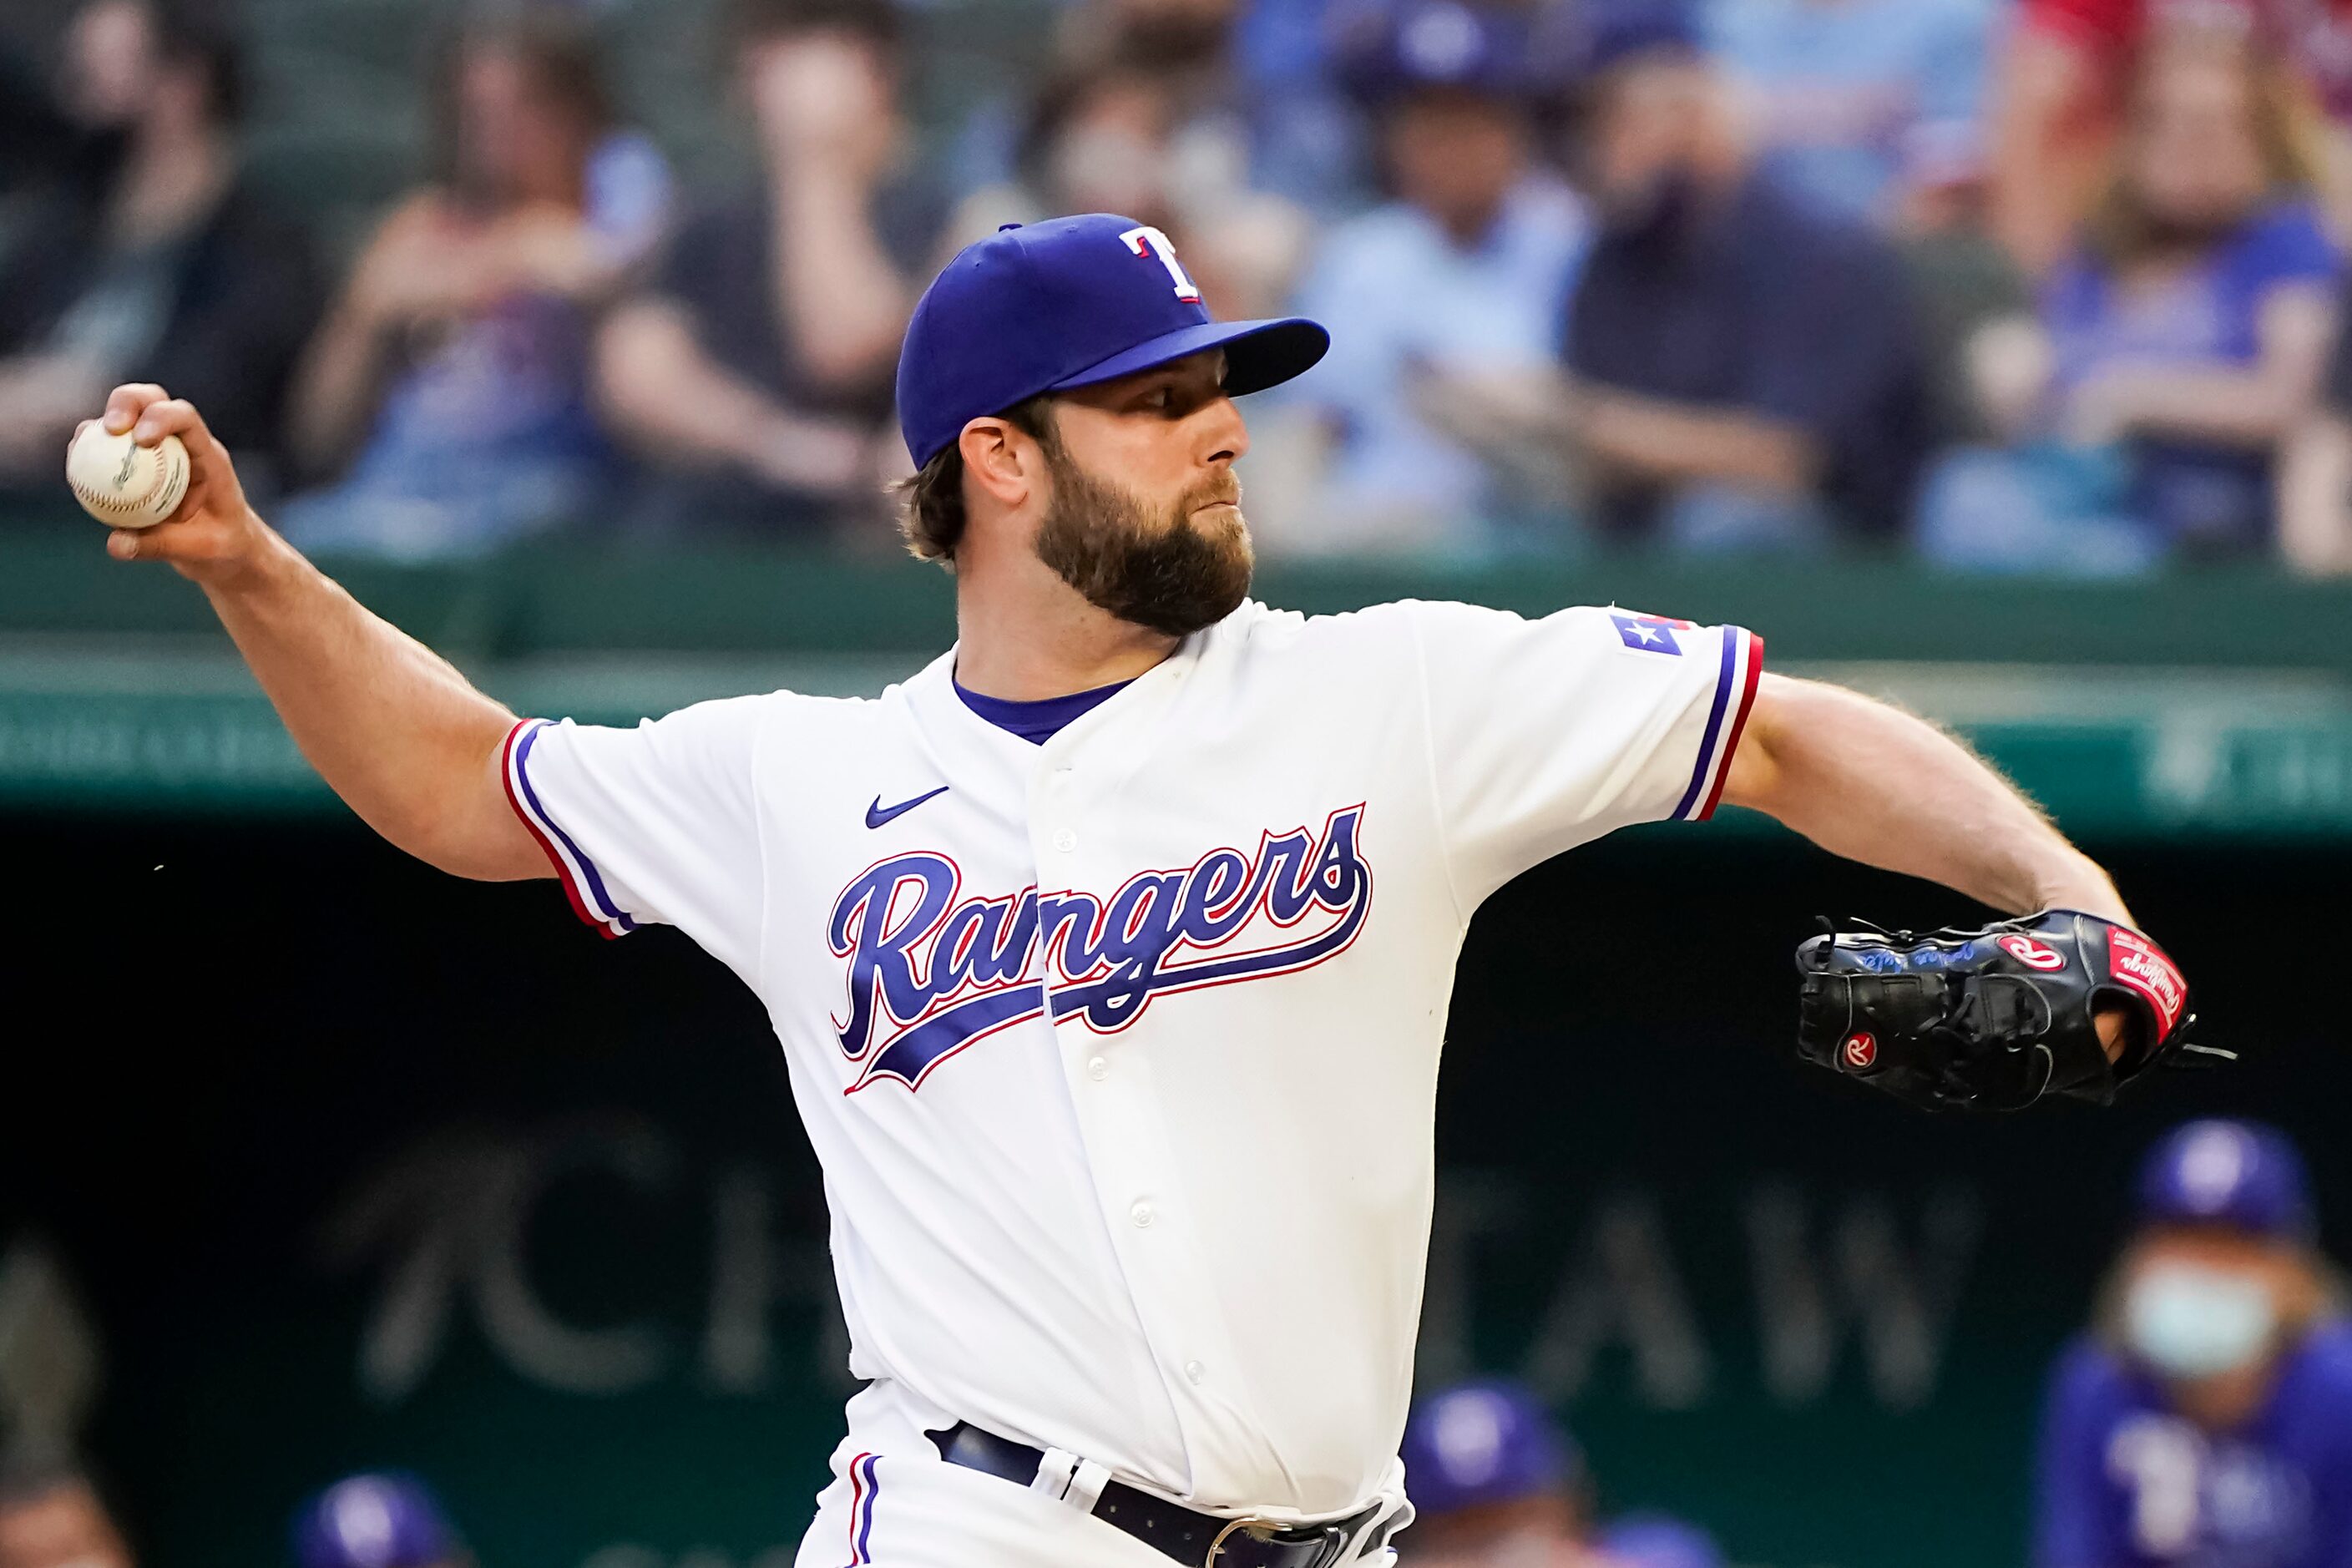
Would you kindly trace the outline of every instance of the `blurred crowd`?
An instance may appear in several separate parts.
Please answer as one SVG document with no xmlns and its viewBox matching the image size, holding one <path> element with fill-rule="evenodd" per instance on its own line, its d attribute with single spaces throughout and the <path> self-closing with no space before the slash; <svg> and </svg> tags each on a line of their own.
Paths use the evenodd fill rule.
<svg viewBox="0 0 2352 1568">
<path fill-rule="evenodd" d="M 895 353 L 914 297 L 954 249 L 999 226 L 1070 211 L 1116 210 L 1166 231 L 1217 314 L 1310 313 L 1333 330 L 1328 362 L 1252 407 L 1251 514 L 1267 554 L 1511 558 L 1629 544 L 1687 552 L 1802 552 L 1859 543 L 1965 569 L 2121 575 L 2186 559 L 2274 558 L 2309 574 L 2352 572 L 2352 341 L 2340 332 L 2352 224 L 2352 5 L 2341 0 L 1053 0 L 1022 83 L 926 119 L 918 88 L 961 68 L 953 49 L 926 47 L 950 0 L 723 0 L 706 93 L 735 129 L 749 178 L 707 188 L 645 124 L 590 0 L 424 5 L 416 181 L 350 247 L 248 176 L 240 128 L 268 76 L 230 0 L 86 0 L 0 68 L 0 494 L 52 491 L 61 442 L 116 380 L 152 379 L 198 403 L 299 544 L 411 560 L 476 556 L 537 536 L 784 541 L 887 551 L 884 488 L 907 467 L 889 424 Z"/>
<path fill-rule="evenodd" d="M 2211 1118 L 2178 1126 L 2143 1157 L 2133 1197 L 2133 1218 L 2083 1330 L 2052 1363 L 2036 1458 L 2032 1568 L 2344 1568 L 2352 1556 L 2352 1298 L 2320 1245 L 2319 1218 L 2303 1154 L 2283 1132 L 2259 1122 Z M 1400 1447 L 1417 1517 L 1395 1542 L 1402 1568 L 1725 1568 L 1727 1560 L 1704 1526 L 1654 1512 L 1610 1513 L 1584 1453 L 1528 1388 L 1485 1378 L 1430 1393 L 1413 1405 Z M 347 1476 L 304 1502 L 293 1516 L 289 1559 L 296 1568 L 472 1568 L 476 1561 L 426 1483 L 410 1473 Z M 135 1558 L 89 1475 L 52 1455 L 0 1453 L 0 1568 L 135 1568 Z"/>
</svg>

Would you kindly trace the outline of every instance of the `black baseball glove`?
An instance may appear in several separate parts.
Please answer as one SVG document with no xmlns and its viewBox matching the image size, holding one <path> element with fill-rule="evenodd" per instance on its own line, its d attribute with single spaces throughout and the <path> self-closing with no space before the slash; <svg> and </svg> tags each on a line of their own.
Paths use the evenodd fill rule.
<svg viewBox="0 0 2352 1568">
<path fill-rule="evenodd" d="M 2002 921 L 1975 931 L 1889 931 L 1859 922 L 1855 930 L 1827 929 L 1797 950 L 1801 981 L 1800 1056 L 1927 1109 L 2021 1110 L 2053 1091 L 2106 1104 L 2118 1085 L 2184 1050 L 2224 1058 L 2230 1054 L 2188 1046 L 2189 991 L 2180 972 L 2156 944 L 2131 929 L 2088 914 L 2063 910 Z M 2122 1005 L 2132 1019 L 2131 1039 L 2121 1059 L 2111 1064 L 2098 1037 L 2094 1012 L 2110 1003 Z"/>
</svg>

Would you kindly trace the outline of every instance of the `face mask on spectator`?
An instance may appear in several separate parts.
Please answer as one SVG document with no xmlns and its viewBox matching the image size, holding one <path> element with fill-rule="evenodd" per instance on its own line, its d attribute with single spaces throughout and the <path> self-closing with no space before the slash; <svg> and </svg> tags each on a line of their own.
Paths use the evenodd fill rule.
<svg viewBox="0 0 2352 1568">
<path fill-rule="evenodd" d="M 2277 1325 L 2277 1307 L 2269 1289 L 2259 1281 L 2234 1273 L 2188 1263 L 2166 1263 L 2148 1268 L 2131 1286 L 2126 1305 L 2126 1328 L 2132 1347 L 2156 1372 L 2180 1378 L 2210 1376 L 2237 1370 L 2253 1362 L 2269 1344 Z"/>
</svg>

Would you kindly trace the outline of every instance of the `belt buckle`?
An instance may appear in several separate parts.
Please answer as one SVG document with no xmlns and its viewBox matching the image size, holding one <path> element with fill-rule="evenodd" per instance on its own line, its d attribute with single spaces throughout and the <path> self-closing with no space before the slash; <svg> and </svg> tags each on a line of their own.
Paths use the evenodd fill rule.
<svg viewBox="0 0 2352 1568">
<path fill-rule="evenodd" d="M 1228 1521 L 1211 1542 L 1202 1568 L 1217 1568 L 1218 1560 L 1225 1551 L 1225 1542 L 1237 1532 L 1248 1531 L 1253 1539 L 1270 1544 L 1310 1544 L 1307 1542 L 1285 1542 L 1274 1539 L 1280 1534 L 1301 1529 L 1274 1521 L 1247 1516 Z M 1348 1542 L 1348 1532 L 1335 1523 L 1318 1527 L 1307 1526 L 1318 1535 L 1317 1553 L 1299 1568 L 1328 1568 L 1337 1563 Z"/>
<path fill-rule="evenodd" d="M 1224 1542 L 1238 1531 L 1254 1528 L 1261 1528 L 1270 1531 L 1276 1528 L 1272 1521 L 1244 1516 L 1228 1521 L 1212 1540 L 1203 1562 L 1203 1568 L 1216 1568 L 1217 1562 L 1225 1550 Z"/>
</svg>

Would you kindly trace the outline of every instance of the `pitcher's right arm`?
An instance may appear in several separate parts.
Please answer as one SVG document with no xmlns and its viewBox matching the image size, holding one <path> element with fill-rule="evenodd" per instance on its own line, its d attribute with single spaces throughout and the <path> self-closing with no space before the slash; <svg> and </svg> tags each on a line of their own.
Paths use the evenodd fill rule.
<svg viewBox="0 0 2352 1568">
<path fill-rule="evenodd" d="M 107 428 L 152 447 L 170 434 L 184 442 L 192 464 L 188 493 L 172 519 L 146 530 L 114 530 L 106 547 L 117 560 L 166 562 L 202 588 L 306 758 L 343 800 L 387 841 L 443 870 L 474 879 L 506 880 L 551 877 L 554 870 L 506 799 L 502 751 L 516 717 L 426 647 L 366 609 L 273 531 L 248 505 L 226 453 L 194 407 L 150 384 L 115 389 L 102 418 Z"/>
</svg>

